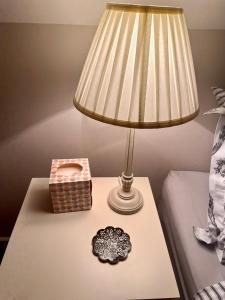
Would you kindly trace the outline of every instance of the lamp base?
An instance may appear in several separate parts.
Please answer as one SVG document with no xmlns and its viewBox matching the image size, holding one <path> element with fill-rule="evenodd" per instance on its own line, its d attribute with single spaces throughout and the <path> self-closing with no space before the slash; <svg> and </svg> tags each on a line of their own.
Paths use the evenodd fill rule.
<svg viewBox="0 0 225 300">
<path fill-rule="evenodd" d="M 143 204 L 143 198 L 141 193 L 138 189 L 134 188 L 131 188 L 130 192 L 124 192 L 120 186 L 113 188 L 110 192 L 108 198 L 108 203 L 111 209 L 118 213 L 123 214 L 133 214 L 137 212 L 142 208 Z"/>
</svg>

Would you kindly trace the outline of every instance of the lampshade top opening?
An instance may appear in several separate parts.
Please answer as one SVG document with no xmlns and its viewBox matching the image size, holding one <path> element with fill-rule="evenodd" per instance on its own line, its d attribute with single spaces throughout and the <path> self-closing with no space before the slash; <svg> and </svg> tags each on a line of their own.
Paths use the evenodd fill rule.
<svg viewBox="0 0 225 300">
<path fill-rule="evenodd" d="M 183 8 L 164 6 L 145 5 L 132 4 L 120 3 L 107 3 L 106 6 L 107 9 L 111 9 L 127 11 L 145 12 L 160 13 L 181 13 L 183 12 Z"/>
</svg>

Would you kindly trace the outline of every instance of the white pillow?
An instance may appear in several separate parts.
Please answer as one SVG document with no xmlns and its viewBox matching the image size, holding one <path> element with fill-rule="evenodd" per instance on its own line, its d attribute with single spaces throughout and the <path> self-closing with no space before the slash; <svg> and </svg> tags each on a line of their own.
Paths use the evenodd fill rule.
<svg viewBox="0 0 225 300">
<path fill-rule="evenodd" d="M 209 196 L 208 219 L 208 228 L 202 229 L 204 228 L 194 227 L 194 233 L 197 239 L 202 241 L 208 244 L 215 244 L 216 251 L 220 262 L 225 264 L 225 90 L 218 88 L 213 88 L 213 93 L 216 97 L 219 106 L 217 108 L 213 109 L 206 113 L 207 114 L 216 113 L 220 114 L 215 133 L 212 153 L 211 162 L 209 181 Z"/>
</svg>

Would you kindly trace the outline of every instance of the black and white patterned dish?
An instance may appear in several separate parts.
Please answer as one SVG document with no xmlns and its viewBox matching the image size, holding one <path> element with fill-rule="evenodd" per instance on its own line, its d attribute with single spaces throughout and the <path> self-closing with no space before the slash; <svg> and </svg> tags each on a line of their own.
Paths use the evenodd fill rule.
<svg viewBox="0 0 225 300">
<path fill-rule="evenodd" d="M 100 229 L 97 233 L 93 238 L 92 240 L 93 252 L 94 255 L 98 256 L 99 260 L 103 262 L 108 262 L 112 264 L 115 264 L 126 259 L 132 247 L 130 240 L 130 236 L 126 233 L 120 228 L 115 228 L 111 226 L 109 226 L 104 229 Z"/>
</svg>

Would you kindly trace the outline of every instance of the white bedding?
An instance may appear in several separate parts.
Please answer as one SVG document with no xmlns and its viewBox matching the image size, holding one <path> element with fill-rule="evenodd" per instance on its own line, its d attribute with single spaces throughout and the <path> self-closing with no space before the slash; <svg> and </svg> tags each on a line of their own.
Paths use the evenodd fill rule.
<svg viewBox="0 0 225 300">
<path fill-rule="evenodd" d="M 186 298 L 190 300 L 194 294 L 200 289 L 225 279 L 225 266 L 220 264 L 214 251 L 197 241 L 193 234 L 193 225 L 197 225 L 204 228 L 207 224 L 207 219 L 209 174 L 201 172 L 181 171 L 171 171 L 164 182 L 163 186 L 161 208 L 163 217 L 161 218 L 165 224 L 172 246 L 173 251 L 176 257 L 175 258 L 180 274 L 182 284 L 186 291 Z"/>
</svg>

